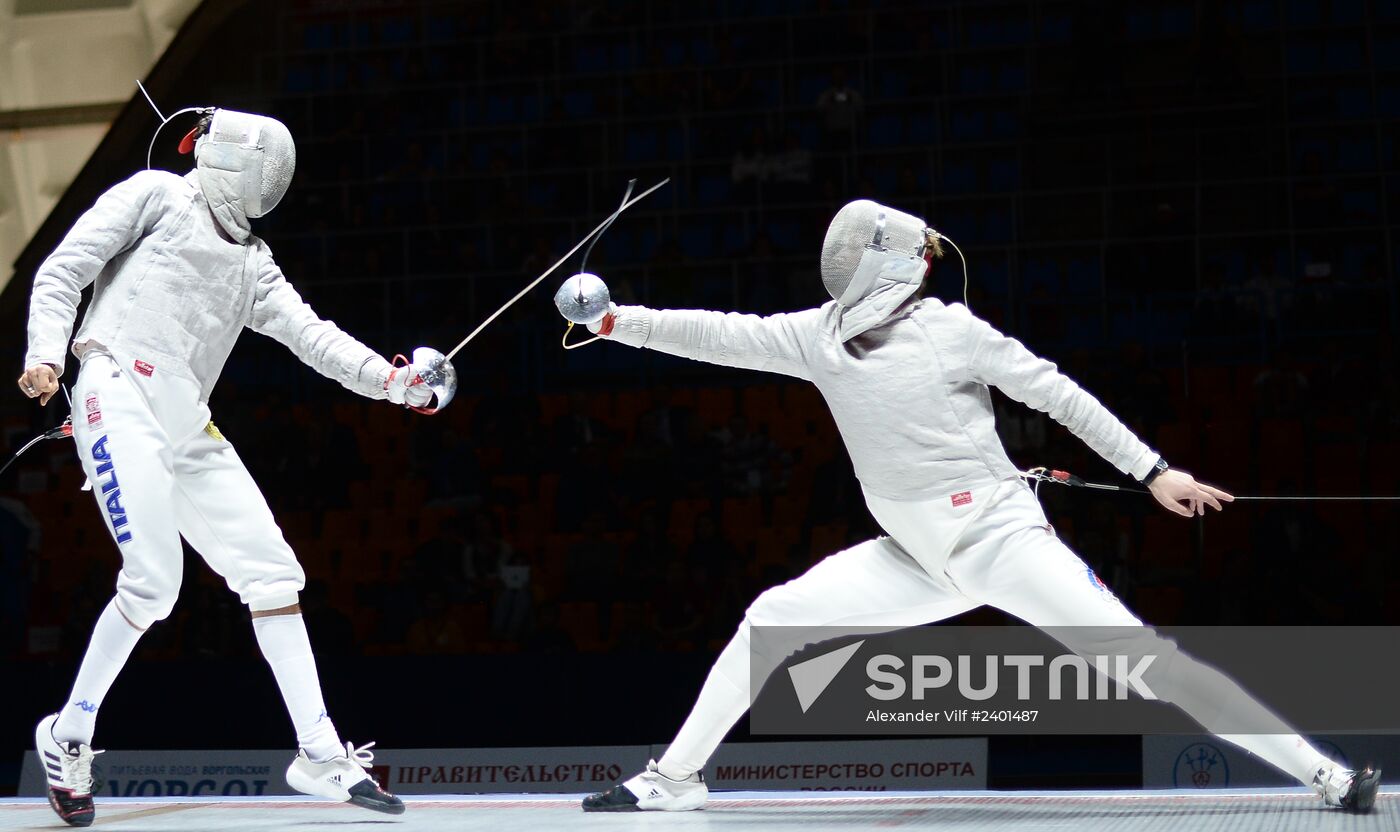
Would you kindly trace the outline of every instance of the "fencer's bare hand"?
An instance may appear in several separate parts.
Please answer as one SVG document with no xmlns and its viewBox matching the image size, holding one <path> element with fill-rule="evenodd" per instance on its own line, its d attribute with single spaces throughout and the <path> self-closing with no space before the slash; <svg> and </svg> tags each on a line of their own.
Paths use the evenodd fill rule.
<svg viewBox="0 0 1400 832">
<path fill-rule="evenodd" d="M 1233 495 L 1209 485 L 1197 482 L 1191 475 L 1183 471 L 1169 469 L 1154 479 L 1149 487 L 1152 494 L 1164 507 L 1173 512 L 1186 517 L 1204 514 L 1207 505 L 1218 511 L 1222 509 L 1222 502 L 1233 502 Z"/>
<path fill-rule="evenodd" d="M 41 364 L 27 369 L 18 379 L 19 386 L 23 394 L 29 398 L 38 398 L 41 405 L 46 405 L 49 400 L 59 390 L 58 377 L 53 367 L 47 364 Z"/>
</svg>

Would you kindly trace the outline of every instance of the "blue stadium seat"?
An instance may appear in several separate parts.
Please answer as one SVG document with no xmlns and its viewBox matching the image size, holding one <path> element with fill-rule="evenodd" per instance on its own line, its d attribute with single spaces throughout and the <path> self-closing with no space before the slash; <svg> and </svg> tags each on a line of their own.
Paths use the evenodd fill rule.
<svg viewBox="0 0 1400 832">
<path fill-rule="evenodd" d="M 1271 29 L 1277 26 L 1276 3 L 1272 0 L 1251 0 L 1240 5 L 1240 21 L 1247 32 Z"/>
<path fill-rule="evenodd" d="M 938 127 L 939 121 L 936 113 L 930 109 L 920 109 L 907 116 L 907 141 L 912 144 L 930 144 L 935 142 L 939 139 Z"/>
<path fill-rule="evenodd" d="M 1321 22 L 1321 13 L 1318 0 L 1288 0 L 1288 21 L 1290 25 L 1295 27 L 1314 26 Z"/>
<path fill-rule="evenodd" d="M 582 90 L 570 90 L 563 95 L 563 108 L 566 115 L 575 118 L 583 118 L 590 117 L 596 114 L 596 108 L 593 93 Z"/>
<path fill-rule="evenodd" d="M 975 165 L 968 163 L 951 162 L 944 165 L 938 184 L 939 190 L 949 193 L 967 193 L 979 190 L 978 172 Z"/>
<path fill-rule="evenodd" d="M 694 181 L 694 197 L 697 205 L 701 207 L 712 207 L 728 203 L 732 192 L 732 182 L 730 176 L 726 173 L 721 174 L 698 174 Z"/>
<path fill-rule="evenodd" d="M 962 141 L 973 141 L 985 138 L 986 134 L 986 118 L 982 112 L 970 110 L 954 110 L 951 115 L 951 121 L 949 131 L 952 139 Z"/>
<path fill-rule="evenodd" d="M 715 242 L 715 229 L 706 221 L 702 219 L 697 221 L 684 223 L 680 229 L 678 243 L 683 253 L 690 257 L 698 259 L 714 257 L 718 251 Z"/>
<path fill-rule="evenodd" d="M 1363 39 L 1342 38 L 1338 37 L 1329 41 L 1325 48 L 1325 66 L 1328 71 L 1335 72 L 1354 72 L 1363 70 L 1365 66 L 1366 45 Z"/>
<path fill-rule="evenodd" d="M 904 128 L 903 117 L 899 115 L 877 115 L 868 119 L 866 130 L 866 141 L 872 147 L 885 147 L 898 146 L 903 143 L 903 132 Z"/>
<path fill-rule="evenodd" d="M 1295 43 L 1288 43 L 1286 55 L 1286 64 L 1289 72 L 1296 74 L 1312 74 L 1321 70 L 1322 64 L 1322 49 L 1319 45 L 1312 43 Z"/>
<path fill-rule="evenodd" d="M 655 128 L 639 126 L 628 126 L 625 131 L 623 159 L 628 162 L 648 162 L 657 160 L 660 156 L 660 142 L 658 132 Z"/>
<path fill-rule="evenodd" d="M 1071 17 L 1062 13 L 1057 14 L 1058 10 L 1047 8 L 1042 11 L 1040 34 L 1040 41 L 1047 44 L 1060 43 L 1067 43 L 1073 41 L 1073 21 Z"/>
<path fill-rule="evenodd" d="M 997 159 L 990 162 L 987 169 L 986 186 L 988 190 L 997 191 L 1010 191 L 1018 189 L 1021 185 L 1021 167 L 1018 159 L 1012 158 L 1008 159 Z"/>
</svg>

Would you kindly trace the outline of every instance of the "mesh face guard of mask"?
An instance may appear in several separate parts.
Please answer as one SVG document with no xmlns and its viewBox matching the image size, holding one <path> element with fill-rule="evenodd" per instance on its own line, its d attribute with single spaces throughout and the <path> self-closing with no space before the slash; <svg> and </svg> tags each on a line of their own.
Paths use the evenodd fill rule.
<svg viewBox="0 0 1400 832">
<path fill-rule="evenodd" d="M 237 175 L 241 186 L 241 207 L 246 217 L 255 218 L 264 216 L 276 207 L 287 191 L 294 173 L 296 158 L 295 145 L 288 129 L 279 121 L 269 117 L 218 108 L 214 113 L 206 134 L 198 139 L 195 150 L 198 167 Z"/>
<path fill-rule="evenodd" d="M 921 281 L 927 269 L 925 254 L 932 232 L 921 219 L 868 200 L 858 200 L 843 207 L 833 219 L 823 244 L 821 267 L 823 282 L 829 294 L 844 306 L 854 305 L 871 292 L 883 270 L 887 278 L 910 283 Z"/>
</svg>

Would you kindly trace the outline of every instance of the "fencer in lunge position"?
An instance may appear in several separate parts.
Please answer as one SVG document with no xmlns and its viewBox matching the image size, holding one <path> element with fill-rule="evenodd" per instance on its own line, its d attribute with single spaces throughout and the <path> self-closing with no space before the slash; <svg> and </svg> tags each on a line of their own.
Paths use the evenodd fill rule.
<svg viewBox="0 0 1400 832">
<path fill-rule="evenodd" d="M 965 306 L 917 296 L 933 257 L 941 255 L 939 237 L 923 220 L 873 202 L 857 200 L 841 209 L 829 227 L 822 249 L 821 274 L 832 301 L 816 309 L 765 317 L 708 311 L 680 311 L 616 306 L 590 329 L 609 340 L 727 366 L 775 372 L 813 382 L 822 394 L 844 439 L 871 513 L 888 535 L 831 555 L 796 579 L 761 593 L 713 667 L 686 722 L 661 759 L 630 780 L 582 801 L 585 811 L 682 810 L 701 808 L 708 796 L 700 769 L 750 704 L 750 633 L 752 626 L 902 628 L 945 619 L 988 604 L 1040 627 L 1076 627 L 1085 642 L 1070 644 L 1063 630 L 1054 634 L 1080 655 L 1121 652 L 1122 644 L 1095 645 L 1094 628 L 1131 628 L 1142 650 L 1159 656 L 1143 681 L 1202 725 L 1316 789 L 1327 805 L 1365 811 L 1373 805 L 1381 776 L 1377 770 L 1351 771 L 1331 761 L 1222 673 L 1182 653 L 1137 619 L 1054 533 L 1032 491 L 1019 477 L 996 434 L 989 386 L 1053 417 L 1118 469 L 1146 484 L 1162 506 L 1186 517 L 1233 498 L 1167 464 L 1094 398 L 1051 364 L 976 317 Z"/>
<path fill-rule="evenodd" d="M 373 752 L 341 740 L 326 710 L 298 598 L 305 576 L 257 485 L 210 417 L 208 398 L 238 336 L 245 326 L 277 340 L 317 371 L 361 395 L 420 409 L 451 397 L 423 382 L 430 369 L 415 363 L 397 367 L 314 312 L 282 274 L 267 244 L 252 233 L 249 220 L 271 212 L 288 188 L 295 164 L 295 145 L 285 125 L 262 115 L 208 109 L 180 147 L 195 154 L 195 168 L 185 176 L 146 170 L 109 189 L 78 221 L 37 272 L 32 293 L 22 393 L 45 404 L 56 394 L 83 288 L 95 283 L 93 299 L 71 348 L 82 364 L 73 393 L 73 434 L 81 462 L 122 559 L 115 597 L 100 615 L 67 703 L 36 726 L 36 748 L 48 779 L 50 804 L 66 823 L 84 827 L 93 821 L 91 745 L 98 707 L 144 632 L 171 612 L 182 580 L 182 535 L 247 604 L 259 647 L 272 669 L 300 743 L 285 777 L 295 790 L 393 814 L 403 812 L 402 801 L 381 789 L 366 772 Z"/>
</svg>

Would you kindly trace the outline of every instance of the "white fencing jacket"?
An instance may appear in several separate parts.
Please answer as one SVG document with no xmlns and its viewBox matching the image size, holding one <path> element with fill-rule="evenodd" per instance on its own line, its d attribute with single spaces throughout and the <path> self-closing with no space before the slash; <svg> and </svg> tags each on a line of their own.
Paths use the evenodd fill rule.
<svg viewBox="0 0 1400 832">
<path fill-rule="evenodd" d="M 162 171 L 142 171 L 107 191 L 77 222 L 36 273 L 30 308 L 26 367 L 50 363 L 61 373 L 83 288 L 95 282 L 93 300 L 71 348 L 79 357 L 89 347 L 100 346 L 124 361 L 141 360 L 155 369 L 196 381 L 206 402 L 243 327 L 247 327 L 276 339 L 318 372 L 369 398 L 383 399 L 391 366 L 383 357 L 316 314 L 286 279 L 263 240 L 248 234 L 243 244 L 222 236 L 193 172 L 183 177 Z"/>
<path fill-rule="evenodd" d="M 946 305 L 936 299 L 910 300 L 892 309 L 874 294 L 851 308 L 830 301 L 820 308 L 765 317 L 708 311 L 654 310 L 634 305 L 619 308 L 610 340 L 725 366 L 770 371 L 814 382 L 828 404 L 865 492 L 892 500 L 916 502 L 986 487 L 1017 475 L 996 433 L 989 385 L 1058 421 L 1122 472 L 1141 480 L 1159 457 L 1091 395 L 1047 361 L 991 327 L 960 304 Z"/>
</svg>

